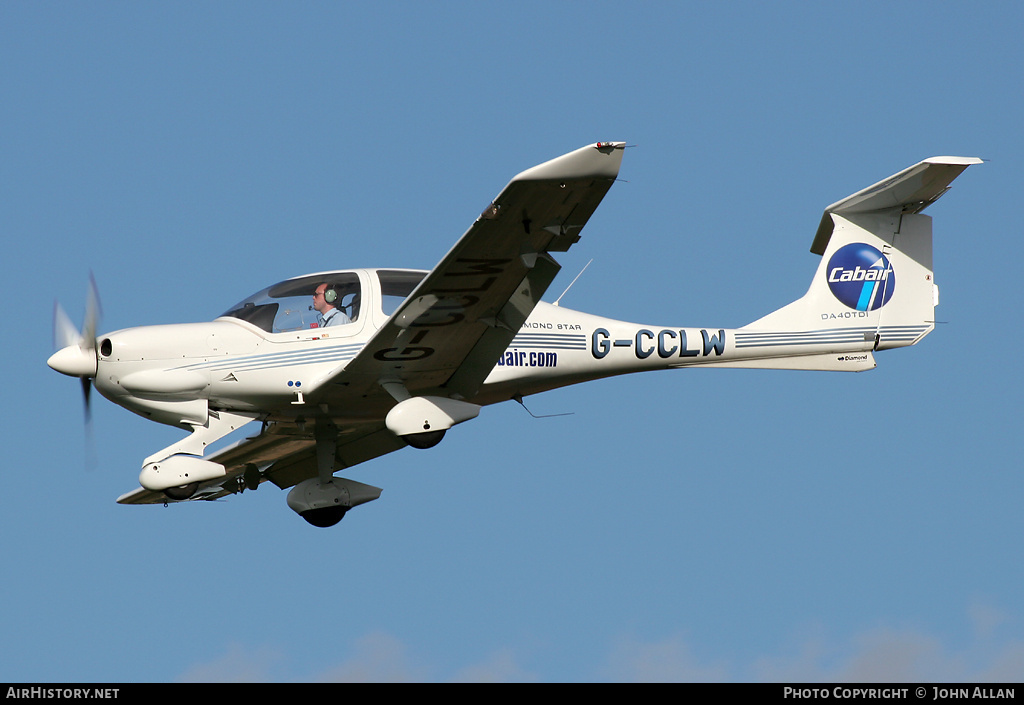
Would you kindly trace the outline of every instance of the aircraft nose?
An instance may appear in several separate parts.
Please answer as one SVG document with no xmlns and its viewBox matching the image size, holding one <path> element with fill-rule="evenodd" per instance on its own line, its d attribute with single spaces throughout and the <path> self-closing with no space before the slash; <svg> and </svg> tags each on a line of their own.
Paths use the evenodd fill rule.
<svg viewBox="0 0 1024 705">
<path fill-rule="evenodd" d="M 56 371 L 69 376 L 78 377 L 95 377 L 97 370 L 97 359 L 94 350 L 88 350 L 81 348 L 78 344 L 66 346 L 53 354 L 47 361 L 48 366 Z"/>
</svg>

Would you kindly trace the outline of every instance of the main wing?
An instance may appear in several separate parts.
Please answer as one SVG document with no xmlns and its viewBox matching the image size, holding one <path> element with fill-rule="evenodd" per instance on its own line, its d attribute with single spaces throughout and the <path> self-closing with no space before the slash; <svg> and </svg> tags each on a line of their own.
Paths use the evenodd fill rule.
<svg viewBox="0 0 1024 705">
<path fill-rule="evenodd" d="M 549 286 L 561 267 L 549 253 L 568 250 L 617 177 L 625 144 L 605 142 L 589 145 L 518 174 L 352 361 L 320 381 L 310 397 L 315 403 L 346 404 L 386 395 L 380 385 L 384 382 L 398 382 L 414 395 L 430 393 L 471 399 Z"/>
<path fill-rule="evenodd" d="M 617 177 L 625 143 L 594 143 L 522 172 L 511 181 L 354 359 L 316 383 L 306 397 L 307 403 L 347 420 L 338 427 L 336 468 L 347 468 L 405 447 L 405 443 L 384 426 L 384 416 L 395 401 L 380 384 L 397 382 L 414 395 L 433 393 L 471 399 L 561 268 L 549 253 L 568 250 Z M 293 424 L 270 423 L 259 434 L 209 455 L 206 459 L 225 465 L 226 476 L 203 483 L 189 501 L 215 499 L 256 487 L 267 479 L 283 490 L 318 474 L 313 434 Z M 163 493 L 139 488 L 118 498 L 121 504 L 149 504 L 171 502 Z"/>
</svg>

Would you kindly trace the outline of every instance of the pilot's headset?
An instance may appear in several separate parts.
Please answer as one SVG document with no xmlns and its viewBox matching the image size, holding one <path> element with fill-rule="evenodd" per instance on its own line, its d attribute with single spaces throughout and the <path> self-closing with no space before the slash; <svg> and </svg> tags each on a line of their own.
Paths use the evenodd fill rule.
<svg viewBox="0 0 1024 705">
<path fill-rule="evenodd" d="M 324 294 L 324 300 L 333 306 L 338 307 L 337 303 L 340 298 L 335 284 L 331 283 L 327 285 Z"/>
<path fill-rule="evenodd" d="M 338 301 L 339 297 L 335 284 L 331 283 L 327 283 L 323 296 L 325 301 L 336 308 L 339 307 L 334 303 Z M 307 309 L 311 311 L 314 310 L 314 306 L 310 305 Z"/>
</svg>

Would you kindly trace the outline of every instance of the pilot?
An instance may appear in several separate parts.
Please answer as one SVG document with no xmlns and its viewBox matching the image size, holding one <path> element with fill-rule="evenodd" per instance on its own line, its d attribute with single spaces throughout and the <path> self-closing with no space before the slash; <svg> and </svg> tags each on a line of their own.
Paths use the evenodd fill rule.
<svg viewBox="0 0 1024 705">
<path fill-rule="evenodd" d="M 323 327 L 346 324 L 351 322 L 349 316 L 335 306 L 339 301 L 340 297 L 335 287 L 328 283 L 322 283 L 316 288 L 313 298 L 313 307 L 320 314 L 318 323 L 318 327 Z"/>
</svg>

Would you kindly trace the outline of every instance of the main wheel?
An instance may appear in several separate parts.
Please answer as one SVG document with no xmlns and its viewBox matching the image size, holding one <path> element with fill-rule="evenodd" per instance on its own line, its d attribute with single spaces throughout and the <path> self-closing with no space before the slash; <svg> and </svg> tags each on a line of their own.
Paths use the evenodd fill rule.
<svg viewBox="0 0 1024 705">
<path fill-rule="evenodd" d="M 401 437 L 408 446 L 419 449 L 427 449 L 436 446 L 444 437 L 446 430 L 440 430 L 438 431 L 429 431 L 420 433 L 408 434 Z"/>
<path fill-rule="evenodd" d="M 299 514 L 308 522 L 315 527 L 325 528 L 333 526 L 340 522 L 347 512 L 349 507 L 340 505 L 307 510 Z"/>
<path fill-rule="evenodd" d="M 192 497 L 198 489 L 199 484 L 198 481 L 181 486 L 168 488 L 163 491 L 166 496 L 173 500 L 186 500 Z"/>
</svg>

